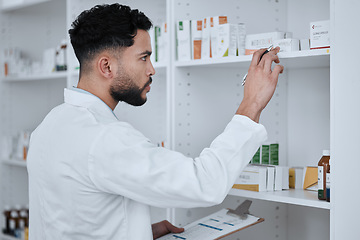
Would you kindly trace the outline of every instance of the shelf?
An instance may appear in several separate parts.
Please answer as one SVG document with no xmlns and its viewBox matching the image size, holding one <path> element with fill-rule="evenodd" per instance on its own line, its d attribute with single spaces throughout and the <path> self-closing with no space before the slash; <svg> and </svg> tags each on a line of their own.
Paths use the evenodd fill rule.
<svg viewBox="0 0 360 240">
<path fill-rule="evenodd" d="M 19 4 L 16 4 L 5 7 L 1 7 L 1 11 L 4 12 L 6 12 L 18 10 L 34 5 L 39 4 L 41 3 L 51 1 L 49 0 L 34 0 L 30 1 L 28 0 L 24 0 L 24 2 Z"/>
<path fill-rule="evenodd" d="M 268 192 L 256 192 L 244 190 L 235 189 L 231 189 L 228 195 L 243 197 L 256 199 L 277 202 L 290 204 L 297 205 L 311 207 L 323 209 L 330 209 L 330 203 L 325 201 L 318 200 L 317 196 L 317 192 L 298 189 L 294 190 L 294 189 L 280 191 Z"/>
<path fill-rule="evenodd" d="M 66 79 L 67 75 L 67 71 L 62 71 L 60 72 L 56 72 L 48 74 L 33 75 L 25 76 L 10 76 L 4 77 L 3 76 L 2 81 L 7 82 L 11 82 L 30 81 L 44 80 L 59 79 Z"/>
<path fill-rule="evenodd" d="M 3 233 L 0 233 L 0 240 L 17 240 L 20 238 L 17 238 L 7 235 Z"/>
<path fill-rule="evenodd" d="M 13 166 L 24 167 L 25 169 L 27 165 L 26 161 L 25 161 L 21 159 L 4 159 L 2 162 L 5 164 Z"/>
<path fill-rule="evenodd" d="M 285 69 L 288 68 L 309 68 L 330 67 L 330 49 L 318 49 L 316 50 L 312 50 L 292 52 L 282 52 L 278 54 L 280 60 L 280 64 L 284 65 Z M 176 67 L 194 67 L 198 66 L 211 67 L 229 67 L 248 68 L 252 58 L 252 55 L 244 55 L 246 56 L 226 57 L 214 59 L 203 59 L 187 61 L 176 61 L 175 64 Z"/>
</svg>

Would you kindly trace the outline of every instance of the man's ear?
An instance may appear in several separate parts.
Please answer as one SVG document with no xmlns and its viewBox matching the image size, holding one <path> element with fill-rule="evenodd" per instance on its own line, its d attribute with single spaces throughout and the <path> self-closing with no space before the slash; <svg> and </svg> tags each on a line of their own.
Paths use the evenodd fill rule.
<svg viewBox="0 0 360 240">
<path fill-rule="evenodd" d="M 116 75 L 117 67 L 115 59 L 109 55 L 105 54 L 103 54 L 98 58 L 97 65 L 98 72 L 105 78 L 107 79 L 111 79 Z"/>
</svg>

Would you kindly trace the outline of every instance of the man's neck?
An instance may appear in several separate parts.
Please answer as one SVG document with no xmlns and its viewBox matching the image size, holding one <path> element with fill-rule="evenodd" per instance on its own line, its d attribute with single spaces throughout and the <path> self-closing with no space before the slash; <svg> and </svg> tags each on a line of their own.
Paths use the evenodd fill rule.
<svg viewBox="0 0 360 240">
<path fill-rule="evenodd" d="M 89 79 L 85 79 L 81 78 L 78 83 L 77 88 L 84 90 L 98 97 L 99 98 L 113 110 L 114 110 L 118 103 L 118 102 L 113 99 L 108 89 L 105 87 L 99 84 L 96 84 L 96 81 L 93 81 Z"/>
</svg>

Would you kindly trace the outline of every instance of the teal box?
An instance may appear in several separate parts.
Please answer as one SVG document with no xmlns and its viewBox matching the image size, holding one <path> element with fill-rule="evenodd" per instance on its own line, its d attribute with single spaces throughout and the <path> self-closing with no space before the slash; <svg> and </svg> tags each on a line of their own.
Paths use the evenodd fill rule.
<svg viewBox="0 0 360 240">
<path fill-rule="evenodd" d="M 260 164 L 260 147 L 255 154 L 252 159 L 252 163 L 255 164 Z"/>
<path fill-rule="evenodd" d="M 262 145 L 261 150 L 261 164 L 269 164 L 270 157 L 269 156 L 270 154 L 269 153 L 270 145 Z"/>
<path fill-rule="evenodd" d="M 273 165 L 279 165 L 279 144 L 270 144 L 270 164 Z"/>
</svg>

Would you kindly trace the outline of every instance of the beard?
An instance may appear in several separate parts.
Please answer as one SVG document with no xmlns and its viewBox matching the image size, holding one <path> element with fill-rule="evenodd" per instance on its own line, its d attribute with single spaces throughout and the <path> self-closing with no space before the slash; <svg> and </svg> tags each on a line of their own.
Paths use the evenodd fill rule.
<svg viewBox="0 0 360 240">
<path fill-rule="evenodd" d="M 129 75 L 125 74 L 121 74 L 121 75 L 116 77 L 114 84 L 111 85 L 110 89 L 110 93 L 113 99 L 118 102 L 122 101 L 134 106 L 140 106 L 144 104 L 147 100 L 146 95 L 143 99 L 142 94 L 144 92 L 146 87 L 150 85 L 152 82 L 152 78 L 150 77 L 146 84 L 142 87 L 138 87 Z"/>
</svg>

